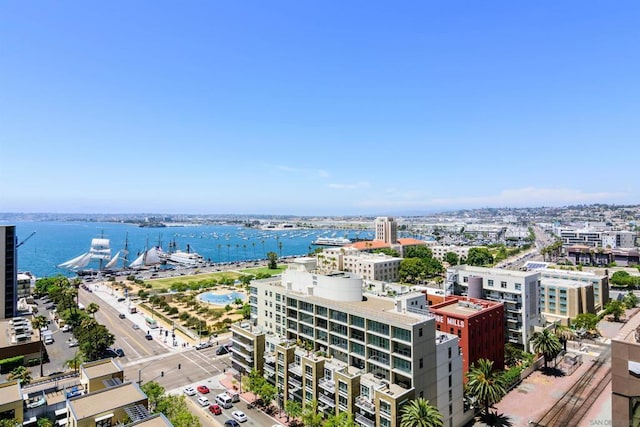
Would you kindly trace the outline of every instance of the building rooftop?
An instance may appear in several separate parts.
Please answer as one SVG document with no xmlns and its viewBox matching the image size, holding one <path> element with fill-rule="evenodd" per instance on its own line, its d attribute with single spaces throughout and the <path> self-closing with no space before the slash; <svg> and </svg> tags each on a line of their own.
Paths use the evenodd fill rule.
<svg viewBox="0 0 640 427">
<path fill-rule="evenodd" d="M 441 303 L 432 305 L 429 310 L 435 313 L 444 313 L 460 317 L 467 318 L 477 315 L 481 313 L 493 310 L 497 306 L 503 305 L 501 303 L 493 301 L 453 296 L 451 296 Z"/>
<path fill-rule="evenodd" d="M 487 274 L 509 276 L 521 278 L 528 277 L 538 274 L 539 270 L 533 271 L 527 271 L 511 270 L 496 268 L 492 268 L 472 266 L 461 264 L 463 265 L 451 266 L 450 269 L 472 273 Z"/>
<path fill-rule="evenodd" d="M 562 288 L 581 288 L 585 287 L 592 286 L 592 283 L 588 282 L 584 282 L 568 279 L 549 278 L 545 278 L 541 282 L 541 286 L 554 286 Z"/>
<path fill-rule="evenodd" d="M 171 427 L 174 425 L 161 413 L 157 413 L 159 414 L 154 414 L 147 418 L 143 420 L 137 421 L 126 425 L 125 427 Z"/>
<path fill-rule="evenodd" d="M 139 402 L 148 399 L 138 386 L 132 383 L 125 383 L 120 385 L 103 389 L 93 393 L 69 399 L 68 405 L 75 419 L 79 420 L 98 415 L 112 410 L 118 408 L 122 408 Z"/>
<path fill-rule="evenodd" d="M 640 344 L 640 315 L 634 315 L 624 324 L 618 333 L 613 339 L 617 341 L 623 341 Z"/>
<path fill-rule="evenodd" d="M 9 381 L 11 382 L 0 383 L 0 405 L 8 403 L 15 402 L 23 400 L 22 393 L 20 385 L 17 381 Z"/>
<path fill-rule="evenodd" d="M 80 367 L 81 375 L 85 378 L 89 379 L 98 378 L 114 374 L 122 371 L 123 370 L 115 360 L 110 358 L 108 359 L 104 359 L 89 363 L 85 363 Z"/>
</svg>

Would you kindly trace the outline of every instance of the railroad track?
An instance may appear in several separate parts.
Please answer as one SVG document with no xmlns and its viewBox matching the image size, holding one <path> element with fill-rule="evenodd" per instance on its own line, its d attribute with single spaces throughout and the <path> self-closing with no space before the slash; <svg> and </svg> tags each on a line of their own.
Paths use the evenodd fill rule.
<svg viewBox="0 0 640 427">
<path fill-rule="evenodd" d="M 556 426 L 561 427 L 578 426 L 581 420 L 602 391 L 611 380 L 610 369 L 610 365 L 606 363 L 610 357 L 611 349 L 607 348 L 605 352 L 601 354 L 581 376 L 544 415 L 535 425 L 541 427 L 552 427 Z M 595 379 L 597 375 L 601 375 L 599 380 Z"/>
</svg>

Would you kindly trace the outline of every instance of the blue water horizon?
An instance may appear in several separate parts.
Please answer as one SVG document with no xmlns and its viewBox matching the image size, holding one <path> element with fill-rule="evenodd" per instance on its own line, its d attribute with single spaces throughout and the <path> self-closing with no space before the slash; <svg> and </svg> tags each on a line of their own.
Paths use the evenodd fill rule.
<svg viewBox="0 0 640 427">
<path fill-rule="evenodd" d="M 21 242 L 28 238 L 17 250 L 17 263 L 19 271 L 29 271 L 37 277 L 48 277 L 59 275 L 72 277 L 76 274 L 56 266 L 88 251 L 93 238 L 109 238 L 112 256 L 125 247 L 125 242 L 128 242 L 129 254 L 128 260 L 130 264 L 139 253 L 150 247 L 159 246 L 167 253 L 170 244 L 175 244 L 174 249 L 196 252 L 212 263 L 220 263 L 246 261 L 265 259 L 268 252 L 274 252 L 282 257 L 307 255 L 317 247 L 312 243 L 319 237 L 346 237 L 350 239 L 373 239 L 374 234 L 373 230 L 304 229 L 266 230 L 235 225 L 187 225 L 175 227 L 150 228 L 124 223 L 81 221 L 17 221 L 5 224 L 16 226 L 17 241 Z M 35 231 L 34 236 L 28 236 Z"/>
</svg>

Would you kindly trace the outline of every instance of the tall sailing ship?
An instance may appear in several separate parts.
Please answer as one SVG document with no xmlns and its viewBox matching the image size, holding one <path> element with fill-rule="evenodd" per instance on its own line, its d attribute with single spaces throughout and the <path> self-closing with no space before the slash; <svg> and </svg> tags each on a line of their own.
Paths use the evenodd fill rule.
<svg viewBox="0 0 640 427">
<path fill-rule="evenodd" d="M 56 267 L 75 272 L 79 275 L 91 275 L 103 272 L 116 270 L 118 262 L 122 261 L 122 268 L 125 268 L 128 261 L 128 238 L 125 244 L 124 249 L 120 250 L 112 257 L 111 255 L 110 240 L 103 236 L 99 238 L 93 238 L 91 242 L 90 249 L 86 252 L 78 256 L 60 264 Z"/>
</svg>

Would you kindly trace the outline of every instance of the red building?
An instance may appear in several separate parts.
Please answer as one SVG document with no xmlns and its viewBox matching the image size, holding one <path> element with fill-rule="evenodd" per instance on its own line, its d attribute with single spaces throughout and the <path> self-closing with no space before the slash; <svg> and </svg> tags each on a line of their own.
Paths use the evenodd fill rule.
<svg viewBox="0 0 640 427">
<path fill-rule="evenodd" d="M 505 324 L 504 305 L 498 302 L 459 296 L 447 296 L 443 302 L 432 305 L 428 308 L 436 317 L 436 330 L 458 335 L 463 362 L 463 372 L 466 374 L 472 364 L 481 358 L 492 360 L 494 364 L 494 369 L 504 369 L 504 330 Z"/>
</svg>

